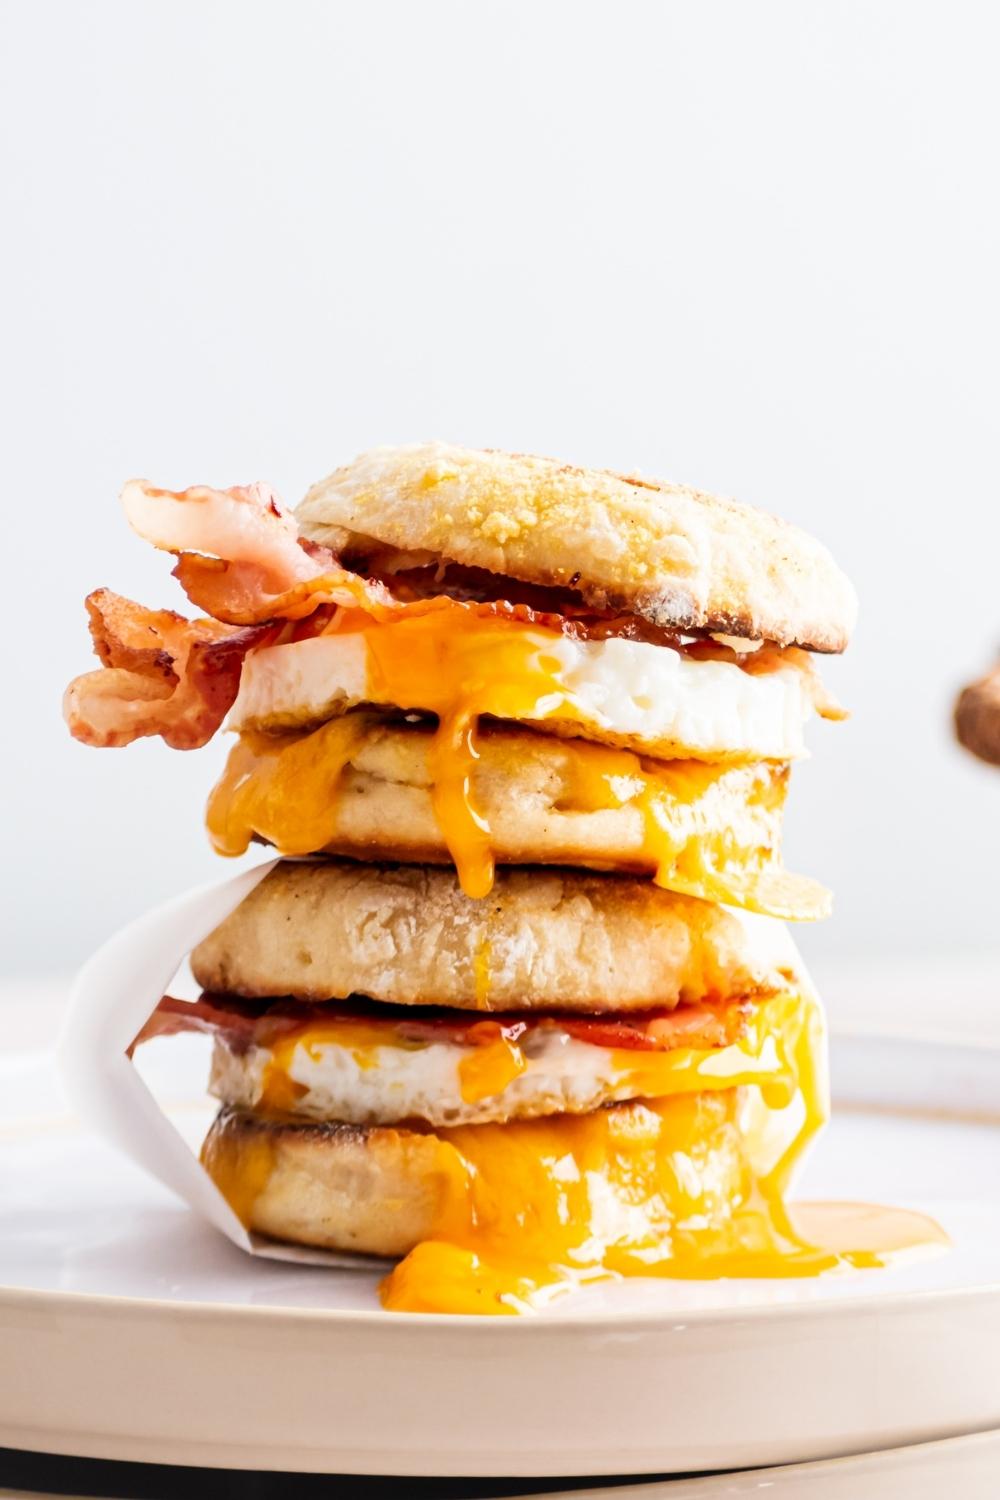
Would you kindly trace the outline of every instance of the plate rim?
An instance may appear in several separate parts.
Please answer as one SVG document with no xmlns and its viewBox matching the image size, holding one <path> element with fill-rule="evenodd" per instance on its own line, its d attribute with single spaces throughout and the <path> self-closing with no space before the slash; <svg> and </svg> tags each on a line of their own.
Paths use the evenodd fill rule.
<svg viewBox="0 0 1000 1500">
<path fill-rule="evenodd" d="M 621 1334 L 668 1331 L 680 1324 L 705 1326 L 826 1318 L 863 1313 L 880 1315 L 919 1304 L 921 1309 L 975 1299 L 990 1301 L 1000 1296 L 1000 1279 L 976 1285 L 917 1289 L 802 1302 L 752 1304 L 742 1307 L 665 1309 L 643 1312 L 604 1308 L 547 1318 L 543 1316 L 501 1316 L 479 1313 L 426 1313 L 394 1311 L 389 1319 L 385 1309 L 330 1308 L 145 1297 L 0 1285 L 0 1313 L 41 1305 L 52 1310 L 107 1312 L 114 1309 L 137 1316 L 152 1315 L 276 1322 L 281 1321 L 335 1324 L 349 1323 L 357 1327 L 425 1328 L 440 1333 L 474 1328 L 496 1330 L 501 1338 L 527 1337 L 531 1334 L 513 1330 L 533 1330 L 535 1338 L 552 1329 L 584 1329 L 611 1324 Z M 321 1273 L 327 1268 L 309 1267 Z"/>
<path fill-rule="evenodd" d="M 386 1313 L 383 1309 L 282 1305 L 280 1295 L 261 1304 L 0 1284 L 0 1324 L 14 1349 L 29 1354 L 27 1391 L 9 1375 L 9 1411 L 0 1410 L 0 1440 L 37 1451 L 227 1469 L 319 1473 L 567 1478 L 687 1471 L 724 1463 L 732 1471 L 811 1463 L 876 1450 L 951 1439 L 995 1428 L 1000 1416 L 995 1380 L 984 1386 L 974 1358 L 979 1339 L 990 1337 L 989 1369 L 1000 1369 L 1000 1282 L 993 1278 L 954 1286 L 855 1291 L 818 1299 L 726 1307 L 570 1308 L 553 1316 L 499 1317 L 483 1314 Z M 130 1361 L 166 1350 L 163 1378 L 200 1381 L 191 1360 L 200 1349 L 216 1380 L 247 1346 L 266 1354 L 276 1373 L 263 1387 L 266 1403 L 252 1441 L 231 1415 L 217 1428 L 200 1430 L 201 1409 L 185 1397 L 174 1415 L 150 1407 L 141 1382 L 130 1380 Z M 590 1396 L 589 1376 L 606 1357 L 644 1372 L 649 1392 L 667 1375 L 689 1370 L 692 1355 L 697 1369 L 712 1369 L 710 1399 L 696 1382 L 683 1424 L 639 1410 L 626 1390 L 611 1402 L 632 1447 L 586 1435 L 583 1452 L 567 1463 L 566 1434 L 574 1430 L 574 1391 Z M 280 1413 L 304 1357 L 312 1368 L 334 1354 L 388 1362 L 389 1426 L 343 1376 L 332 1383 L 351 1416 L 333 1422 L 325 1380 L 316 1382 L 303 1437 Z M 512 1397 L 527 1426 L 523 1443 L 494 1446 L 477 1416 L 472 1448 L 440 1424 L 436 1390 L 463 1389 L 469 1368 L 482 1368 L 488 1389 Z M 723 1386 L 743 1390 L 758 1378 L 768 1351 L 810 1350 L 806 1373 L 797 1355 L 777 1384 L 783 1393 L 780 1419 L 719 1434 L 716 1359 L 727 1363 Z M 113 1385 L 125 1403 L 117 1421 L 104 1421 L 103 1396 L 80 1375 L 80 1334 L 89 1334 L 114 1362 Z M 857 1349 L 870 1350 L 869 1379 L 891 1332 L 892 1395 L 856 1410 Z M 919 1397 L 906 1386 L 913 1364 L 923 1362 L 942 1319 L 955 1328 L 934 1390 Z M 533 1399 L 518 1393 L 532 1367 L 565 1384 L 555 1424 L 537 1424 Z M 424 1396 L 419 1424 L 405 1420 L 415 1380 L 430 1359 L 439 1374 Z M 945 1123 L 931 1104 L 922 1109 L 918 1088 L 890 1111 L 901 1120 Z M 1000 1119 L 962 1110 L 957 1087 L 946 1117 L 994 1132 Z M 838 1382 L 833 1416 L 813 1420 L 813 1407 L 830 1378 Z M 848 1074 L 846 1113 L 869 1109 L 863 1090 L 852 1096 Z M 911 1059 L 918 1070 L 928 1049 L 918 1046 Z"/>
</svg>

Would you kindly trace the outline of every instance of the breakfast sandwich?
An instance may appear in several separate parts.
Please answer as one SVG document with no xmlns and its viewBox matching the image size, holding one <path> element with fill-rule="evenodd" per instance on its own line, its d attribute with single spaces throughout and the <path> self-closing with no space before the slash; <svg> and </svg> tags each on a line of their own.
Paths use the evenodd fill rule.
<svg viewBox="0 0 1000 1500">
<path fill-rule="evenodd" d="M 827 1113 L 822 1013 L 779 922 L 825 916 L 828 892 L 781 864 L 781 824 L 789 777 L 811 715 L 842 716 L 820 682 L 815 656 L 843 650 L 854 622 L 855 596 L 827 552 L 799 530 L 766 514 L 686 488 L 528 457 L 431 444 L 373 451 L 312 488 L 293 516 L 267 486 L 170 492 L 133 480 L 121 496 L 132 528 L 177 558 L 174 573 L 200 617 L 147 609 L 101 589 L 86 601 L 100 667 L 70 684 L 64 706 L 71 733 L 88 745 L 118 747 L 149 734 L 194 749 L 225 727 L 235 738 L 205 813 L 209 839 L 226 856 L 268 845 L 282 860 L 190 958 L 201 999 L 164 999 L 135 1042 L 191 1029 L 214 1037 L 210 1086 L 221 1107 L 201 1152 L 204 1167 L 248 1228 L 275 1239 L 398 1260 L 381 1288 L 386 1306 L 417 1311 L 519 1311 L 601 1276 L 807 1275 L 843 1258 L 800 1234 L 783 1201 L 796 1164 Z"/>
</svg>

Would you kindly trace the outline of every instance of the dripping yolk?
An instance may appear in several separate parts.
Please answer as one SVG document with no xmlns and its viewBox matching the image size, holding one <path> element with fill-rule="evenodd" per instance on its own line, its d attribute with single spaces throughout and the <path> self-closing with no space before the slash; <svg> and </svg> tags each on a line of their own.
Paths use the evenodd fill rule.
<svg viewBox="0 0 1000 1500">
<path fill-rule="evenodd" d="M 781 1099 L 753 1086 L 685 1093 L 576 1116 L 452 1129 L 439 1134 L 448 1168 L 437 1230 L 417 1244 L 387 1277 L 380 1290 L 385 1307 L 404 1311 L 512 1313 L 536 1308 L 557 1293 L 599 1278 L 647 1276 L 683 1278 L 815 1276 L 847 1267 L 878 1267 L 914 1250 L 939 1249 L 947 1241 L 937 1225 L 923 1215 L 858 1208 L 850 1215 L 831 1213 L 828 1206 L 806 1205 L 798 1218 L 786 1208 L 785 1195 L 804 1150 L 827 1116 L 820 1015 L 815 1002 L 800 1000 L 785 1013 L 784 1040 L 794 1061 L 798 1085 Z"/>
<path fill-rule="evenodd" d="M 664 741 L 657 761 L 592 743 L 587 734 L 610 735 L 614 718 L 601 709 L 601 693 L 585 701 L 560 651 L 568 644 L 560 635 L 512 621 L 433 610 L 391 623 L 375 623 L 360 610 L 339 610 L 321 637 L 300 646 L 360 642 L 340 698 L 317 699 L 314 710 L 328 721 L 311 733 L 274 729 L 288 717 L 268 720 L 266 706 L 293 668 L 262 653 L 258 690 L 260 714 L 243 717 L 244 734 L 209 805 L 210 838 L 221 853 L 238 853 L 252 835 L 273 828 L 277 847 L 289 855 L 318 851 L 336 838 L 341 775 L 363 745 L 369 712 L 343 713 L 352 704 L 392 705 L 438 718 L 428 751 L 431 805 L 438 828 L 467 896 L 482 897 L 492 888 L 495 848 L 480 782 L 480 720 L 511 722 L 543 729 L 558 720 L 561 734 L 580 735 L 570 743 L 592 755 L 581 755 L 574 803 L 581 812 L 629 807 L 639 813 L 645 862 L 661 885 L 753 906 L 760 885 L 765 909 L 787 916 L 820 914 L 824 894 L 802 882 L 790 887 L 777 869 L 777 828 L 785 781 L 782 761 L 757 762 L 757 786 L 743 794 L 774 799 L 774 815 L 765 831 L 766 809 L 757 807 L 757 847 L 742 880 L 721 833 L 701 863 L 688 848 L 685 871 L 680 858 L 692 832 L 677 815 L 678 806 L 709 808 L 728 755 L 694 761 L 682 742 Z M 700 720 L 715 690 L 714 679 L 701 680 L 704 672 L 730 672 L 740 690 L 761 681 L 736 666 L 688 661 L 670 646 L 642 648 L 680 665 L 694 720 Z M 629 702 L 644 701 L 638 682 L 628 687 Z M 720 820 L 720 829 L 734 824 L 733 815 Z"/>
<path fill-rule="evenodd" d="M 331 720 L 310 735 L 243 733 L 230 753 L 224 773 L 210 797 L 205 820 L 215 851 L 232 857 L 244 853 L 255 833 L 268 840 L 283 854 L 293 856 L 317 852 L 335 836 L 338 819 L 338 789 L 343 769 L 365 741 L 369 724 L 363 716 L 353 715 Z"/>
<path fill-rule="evenodd" d="M 917 1214 L 809 1205 L 789 1209 L 785 1201 L 796 1166 L 827 1114 L 820 1010 L 813 999 L 789 993 L 771 1013 L 768 1024 L 778 1035 L 783 1067 L 773 1086 L 744 1082 L 735 1069 L 698 1089 L 692 1077 L 674 1079 L 674 1092 L 582 1114 L 444 1128 L 415 1135 L 432 1148 L 427 1229 L 382 1283 L 381 1296 L 387 1308 L 414 1312 L 511 1313 L 531 1310 L 574 1286 L 609 1277 L 798 1277 L 886 1264 L 904 1252 L 940 1247 L 945 1241 L 937 1225 Z M 271 1145 L 267 1132 L 229 1132 L 224 1126 L 211 1134 L 202 1155 L 206 1169 L 243 1221 L 253 1229 L 258 1203 L 265 1203 L 280 1141 Z M 355 1043 L 369 1044 L 363 1027 Z"/>
<path fill-rule="evenodd" d="M 813 881 L 785 871 L 779 861 L 778 835 L 787 782 L 782 769 L 770 766 L 734 767 L 691 761 L 655 762 L 629 751 L 571 740 L 564 745 L 564 782 L 553 813 L 568 818 L 624 808 L 638 815 L 642 858 L 658 885 L 707 900 L 723 901 L 775 915 L 804 919 L 822 915 L 828 906 L 827 893 Z M 322 851 L 340 839 L 344 776 L 375 730 L 367 714 L 351 714 L 330 720 L 313 731 L 270 734 L 250 730 L 240 735 L 209 801 L 206 818 L 210 838 L 218 853 L 241 855 L 256 835 L 289 857 Z M 477 897 L 487 894 L 493 881 L 493 842 L 477 779 L 480 750 L 471 720 L 458 726 L 446 719 L 431 739 L 429 755 L 433 805 L 442 846 L 455 862 L 464 892 Z M 487 999 L 489 955 L 486 949 L 477 960 L 477 1001 Z"/>
</svg>

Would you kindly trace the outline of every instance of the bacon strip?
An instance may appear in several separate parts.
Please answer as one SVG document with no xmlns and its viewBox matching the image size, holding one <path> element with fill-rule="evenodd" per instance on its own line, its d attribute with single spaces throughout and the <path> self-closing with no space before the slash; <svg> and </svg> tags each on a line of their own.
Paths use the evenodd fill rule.
<svg viewBox="0 0 1000 1500">
<path fill-rule="evenodd" d="M 268 485 L 261 483 L 218 490 L 203 485 L 176 492 L 155 487 L 144 480 L 128 481 L 120 496 L 130 526 L 155 547 L 180 555 L 174 573 L 191 601 L 216 619 L 232 624 L 254 624 L 279 618 L 300 619 L 323 603 L 391 610 L 394 601 L 382 585 L 364 579 L 342 567 L 330 550 L 299 539 L 295 519 Z"/>
<path fill-rule="evenodd" d="M 670 1050 L 684 1045 L 708 1049 L 728 1046 L 744 1034 L 753 1006 L 746 1000 L 716 1005 L 706 1003 L 680 1005 L 672 1011 L 634 1016 L 567 1017 L 561 1023 L 566 1031 L 576 1039 L 609 1049 Z"/>
<path fill-rule="evenodd" d="M 387 1046 L 395 1040 L 487 1046 L 502 1038 L 515 1042 L 530 1030 L 559 1027 L 579 1041 L 614 1050 L 668 1051 L 683 1046 L 708 1049 L 730 1045 L 743 1035 L 754 1006 L 747 1000 L 686 1005 L 632 1015 L 598 1014 L 586 1017 L 557 1013 L 492 1016 L 488 1019 L 456 1011 L 344 1002 L 305 1003 L 286 1000 L 257 1003 L 234 997 L 204 993 L 195 1003 L 164 997 L 128 1051 L 155 1037 L 189 1031 L 221 1034 L 235 1051 L 244 1051 L 254 1045 L 268 1047 L 277 1039 L 325 1022 L 354 1021 L 385 1025 Z"/>
<path fill-rule="evenodd" d="M 269 592 L 261 569 L 256 564 L 235 562 L 184 552 L 172 571 L 192 603 L 218 619 L 237 624 L 252 624 L 277 619 L 298 620 L 310 615 L 321 605 L 364 608 L 369 614 L 383 613 L 392 608 L 390 596 L 380 597 L 375 586 L 339 567 L 333 560 L 326 567 L 316 558 L 317 571 L 313 577 L 301 581 L 280 593 Z"/>
<path fill-rule="evenodd" d="M 296 520 L 268 485 L 260 483 L 221 490 L 198 485 L 178 492 L 152 486 L 144 480 L 129 480 L 122 489 L 121 500 L 128 521 L 135 532 L 158 548 L 175 553 L 202 552 L 259 567 L 266 583 L 278 593 L 311 576 L 314 570 L 299 547 Z"/>
<path fill-rule="evenodd" d="M 251 1044 L 256 1026 L 264 1014 L 260 1008 L 232 997 L 215 998 L 204 993 L 197 1001 L 187 1002 L 165 995 L 128 1048 L 127 1055 L 131 1057 L 137 1047 L 155 1038 L 189 1032 L 225 1035 L 231 1041 L 241 1043 L 244 1049 Z"/>
<path fill-rule="evenodd" d="M 63 711 L 74 737 L 94 746 L 119 747 L 143 736 L 159 735 L 175 749 L 199 748 L 213 736 L 235 698 L 246 651 L 294 632 L 297 637 L 348 627 L 354 620 L 446 609 L 465 615 L 486 614 L 594 640 L 616 635 L 651 640 L 649 630 L 630 618 L 581 610 L 569 590 L 546 590 L 457 569 L 404 569 L 390 578 L 364 577 L 344 566 L 335 552 L 299 538 L 295 520 L 270 487 L 260 483 L 221 490 L 199 485 L 176 493 L 133 479 L 121 491 L 125 513 L 133 529 L 156 547 L 178 555 L 174 572 L 190 600 L 212 618 L 191 621 L 169 610 L 151 611 L 102 589 L 88 597 L 92 636 L 104 670 L 79 676 L 67 689 Z M 825 694 L 806 652 L 769 646 L 738 655 L 718 642 L 691 642 L 659 631 L 654 643 L 692 654 L 733 661 L 753 674 L 795 666 L 818 712 L 829 718 L 843 713 Z M 440 591 L 442 580 L 458 597 Z"/>
<path fill-rule="evenodd" d="M 105 589 L 98 589 L 86 599 L 95 651 L 103 668 L 77 677 L 67 688 L 63 705 L 64 716 L 74 738 L 95 747 L 121 747 L 143 736 L 159 735 L 174 749 L 193 749 L 205 744 L 217 730 L 236 697 L 245 652 L 273 633 L 267 626 L 238 629 L 211 619 L 191 621 L 169 610 L 151 611 Z"/>
<path fill-rule="evenodd" d="M 839 721 L 849 717 L 849 713 L 827 689 L 810 653 L 799 647 L 791 646 L 782 647 L 772 642 L 765 642 L 752 650 L 737 651 L 712 637 L 687 642 L 682 649 L 695 660 L 720 660 L 738 665 L 751 676 L 762 676 L 790 668 L 797 670 L 801 677 L 803 692 L 817 714 L 826 720 Z"/>
</svg>

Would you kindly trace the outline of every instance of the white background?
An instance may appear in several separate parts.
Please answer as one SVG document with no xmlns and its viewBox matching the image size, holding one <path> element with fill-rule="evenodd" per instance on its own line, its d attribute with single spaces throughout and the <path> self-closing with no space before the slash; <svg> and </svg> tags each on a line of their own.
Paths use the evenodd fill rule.
<svg viewBox="0 0 1000 1500">
<path fill-rule="evenodd" d="M 813 733 L 814 759 L 793 776 L 787 862 L 835 886 L 836 917 L 802 935 L 806 953 L 824 965 L 973 960 L 1000 945 L 996 927 L 1000 778 L 951 745 L 950 704 L 958 684 L 988 666 L 1000 641 L 1000 493 L 996 433 L 1000 391 L 999 11 L 987 4 L 629 3 L 22 3 L 4 6 L 0 42 L 3 485 L 3 970 L 62 971 L 150 901 L 227 870 L 206 848 L 200 810 L 226 747 L 183 755 L 149 742 L 101 754 L 73 744 L 59 719 L 63 684 L 90 664 L 82 596 L 103 584 L 152 604 L 183 605 L 166 560 L 129 535 L 115 503 L 122 480 L 137 473 L 169 486 L 269 479 L 291 503 L 317 478 L 369 445 L 430 437 L 527 450 L 689 481 L 763 505 L 817 532 L 858 584 L 863 617 L 850 653 L 827 672 L 855 717 Z"/>
</svg>

